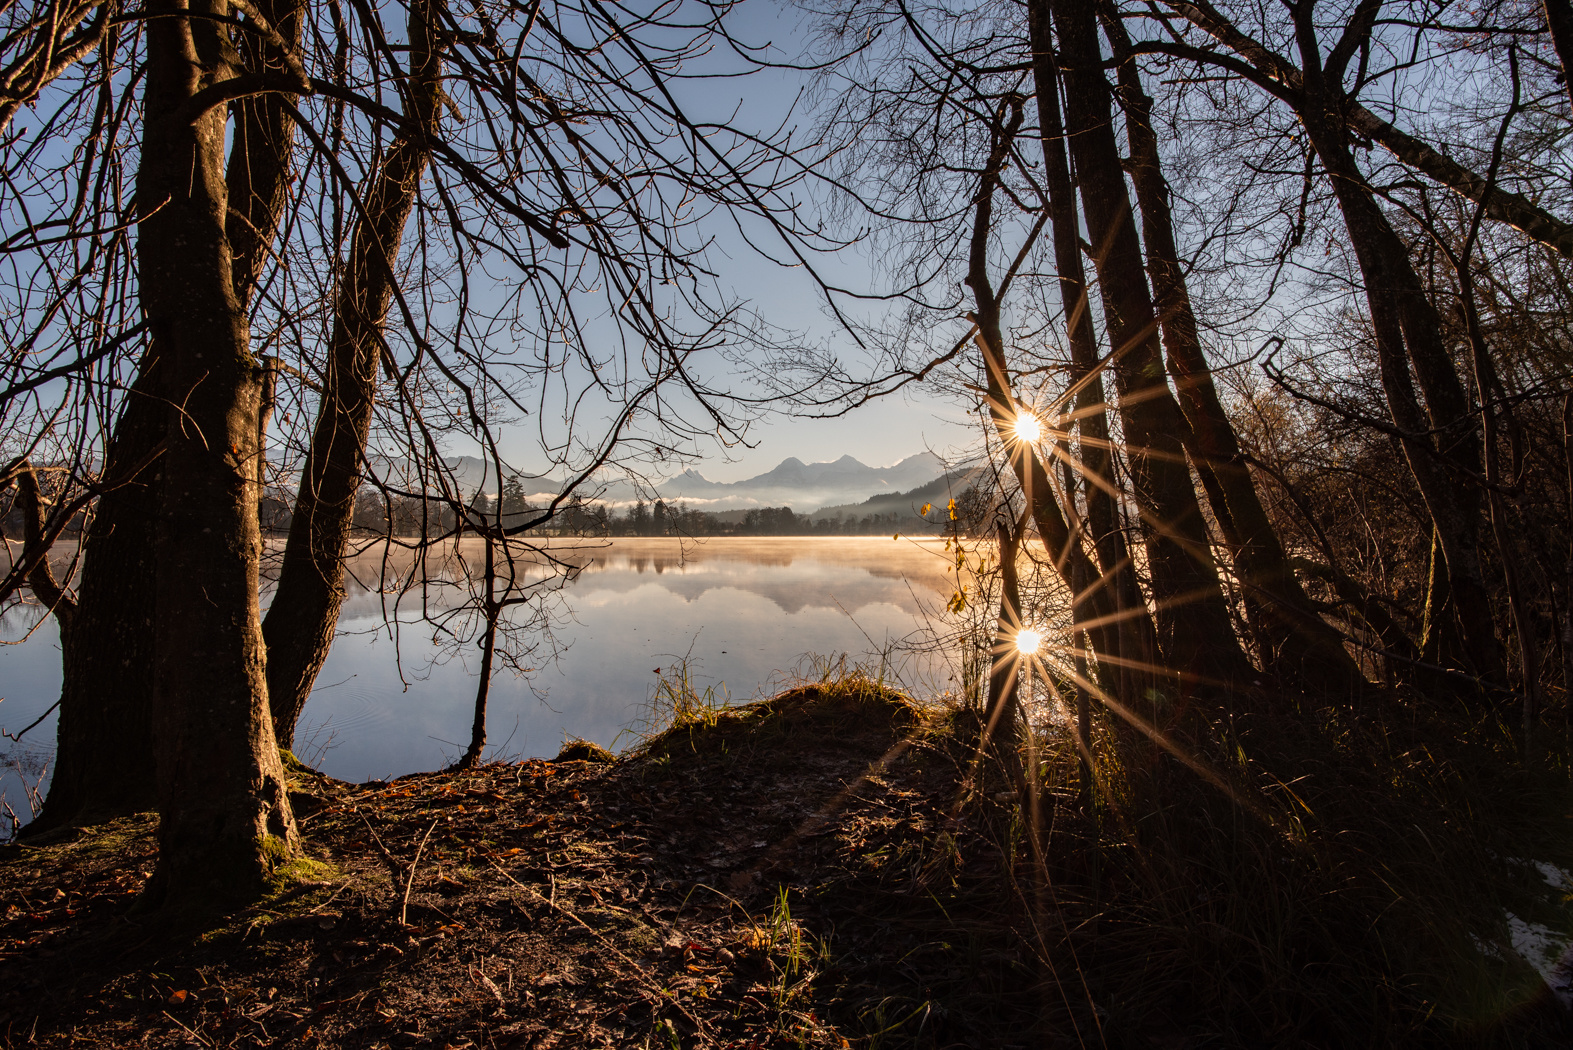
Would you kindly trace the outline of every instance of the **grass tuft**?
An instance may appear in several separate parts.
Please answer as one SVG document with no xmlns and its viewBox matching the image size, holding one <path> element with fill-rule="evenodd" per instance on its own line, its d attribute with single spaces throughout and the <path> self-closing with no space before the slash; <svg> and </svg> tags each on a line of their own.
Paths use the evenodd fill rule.
<svg viewBox="0 0 1573 1050">
<path fill-rule="evenodd" d="M 606 764 L 617 762 L 617 758 L 612 752 L 593 741 L 575 737 L 566 739 L 562 748 L 553 761 L 558 762 L 581 761 Z"/>
</svg>

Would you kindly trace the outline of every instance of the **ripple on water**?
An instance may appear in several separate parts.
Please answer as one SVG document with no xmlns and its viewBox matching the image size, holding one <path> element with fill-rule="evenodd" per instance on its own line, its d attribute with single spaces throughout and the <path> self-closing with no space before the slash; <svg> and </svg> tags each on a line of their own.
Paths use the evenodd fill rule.
<svg viewBox="0 0 1573 1050">
<path fill-rule="evenodd" d="M 352 688 L 342 686 L 323 690 L 313 694 L 302 716 L 297 734 L 300 739 L 308 739 L 314 734 L 330 734 L 381 726 L 391 721 L 393 716 L 385 697 L 370 688 Z"/>
</svg>

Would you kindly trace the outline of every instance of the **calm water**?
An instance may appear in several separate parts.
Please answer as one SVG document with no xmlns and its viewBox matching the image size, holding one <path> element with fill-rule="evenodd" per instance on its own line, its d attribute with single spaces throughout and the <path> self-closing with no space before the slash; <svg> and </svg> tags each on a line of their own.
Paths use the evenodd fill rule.
<svg viewBox="0 0 1573 1050">
<path fill-rule="evenodd" d="M 848 655 L 878 665 L 880 650 L 892 652 L 888 673 L 912 690 L 943 688 L 950 671 L 936 659 L 901 649 L 943 606 L 953 587 L 941 541 L 850 538 L 676 539 L 624 539 L 607 546 L 557 548 L 554 553 L 583 570 L 552 607 L 551 642 L 523 663 L 535 670 L 521 677 L 504 668 L 494 674 L 490 703 L 488 758 L 551 756 L 569 735 L 616 747 L 630 743 L 648 715 L 659 668 L 668 673 L 685 654 L 696 686 L 724 689 L 735 702 L 770 694 L 812 669 L 810 656 Z M 480 650 L 434 638 L 431 624 L 418 621 L 418 596 L 402 599 L 397 630 L 388 629 L 383 610 L 393 597 L 376 592 L 382 559 L 365 554 L 354 562 L 354 577 L 373 586 L 354 586 L 339 623 L 339 636 L 300 722 L 295 752 L 334 776 L 357 782 L 439 767 L 462 753 L 468 737 Z M 0 621 L 0 638 L 23 643 L 0 647 L 0 727 L 16 733 L 57 700 L 60 674 L 58 642 L 52 619 L 39 623 L 36 609 L 23 609 Z M 8 755 L 0 793 L 25 818 L 21 777 L 46 769 L 53 753 L 53 715 L 16 744 L 0 739 L 0 754 Z M 431 590 L 428 604 L 440 611 L 456 590 Z"/>
</svg>

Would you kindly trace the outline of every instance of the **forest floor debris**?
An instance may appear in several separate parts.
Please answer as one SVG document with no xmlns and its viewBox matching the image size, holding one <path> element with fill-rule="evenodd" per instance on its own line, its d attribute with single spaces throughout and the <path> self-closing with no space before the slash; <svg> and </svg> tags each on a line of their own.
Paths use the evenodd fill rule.
<svg viewBox="0 0 1573 1050">
<path fill-rule="evenodd" d="M 943 1042 L 1032 1045 L 1036 973 L 1023 957 L 999 849 L 965 816 L 952 817 L 961 772 L 922 714 L 891 695 L 846 698 L 807 688 L 670 731 L 623 760 L 536 760 L 358 786 L 313 776 L 297 781 L 296 810 L 319 871 L 269 901 L 193 938 L 145 925 L 127 911 L 154 864 L 153 818 L 125 820 L 67 842 L 16 847 L 0 855 L 0 1046 L 598 1047 L 842 1047 L 925 1030 Z"/>
<path fill-rule="evenodd" d="M 1189 767 L 1161 759 L 1123 774 L 1111 732 L 1100 735 L 1097 805 L 1079 804 L 1075 747 L 1049 731 L 1040 739 L 1044 864 L 1037 864 L 1016 791 L 977 759 L 978 718 L 966 709 L 919 707 L 855 672 L 733 709 L 690 697 L 659 712 L 668 727 L 622 757 L 573 741 L 557 757 L 355 786 L 296 769 L 291 794 L 309 851 L 267 901 L 214 923 L 182 929 L 131 907 L 154 864 L 154 819 L 142 817 L 0 850 L 0 1047 L 635 1048 L 669 1050 L 1130 1047 L 1139 1050 L 1349 1047 L 1562 1048 L 1573 1044 L 1569 1013 L 1515 945 L 1509 918 L 1554 932 L 1570 929 L 1573 897 L 1544 876 L 1573 866 L 1566 779 L 1519 769 L 1490 746 L 1467 742 L 1435 705 L 1369 697 L 1364 708 L 1294 706 L 1279 696 L 1233 696 L 1229 718 L 1196 732 Z M 1157 805 L 1132 802 L 1136 782 L 1156 791 Z"/>
</svg>

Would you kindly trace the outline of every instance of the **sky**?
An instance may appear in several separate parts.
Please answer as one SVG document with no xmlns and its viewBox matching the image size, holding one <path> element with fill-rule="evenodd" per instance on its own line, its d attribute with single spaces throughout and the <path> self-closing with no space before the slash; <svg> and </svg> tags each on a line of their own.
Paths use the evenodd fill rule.
<svg viewBox="0 0 1573 1050">
<path fill-rule="evenodd" d="M 653 481 L 694 468 L 713 481 L 734 482 L 765 473 L 790 456 L 811 464 L 851 456 L 871 467 L 883 467 L 927 450 L 951 459 L 977 439 L 964 405 L 912 387 L 832 419 L 796 418 L 775 406 L 749 421 L 743 443 L 688 442 L 640 415 L 630 427 L 629 465 Z M 606 436 L 608 422 L 627 404 L 617 397 L 644 381 L 649 364 L 637 343 L 622 343 L 631 331 L 608 320 L 618 311 L 595 287 L 578 289 L 575 314 L 586 322 L 580 347 L 605 362 L 611 397 L 601 401 L 598 384 L 578 371 L 579 354 L 558 346 L 562 372 L 535 388 L 521 383 L 522 403 L 512 407 L 502 402 L 495 435 L 507 470 L 558 478 L 574 473 Z M 705 265 L 715 282 L 698 293 L 708 304 L 734 303 L 758 317 L 780 343 L 800 343 L 834 353 L 853 376 L 875 370 L 855 341 L 831 319 L 823 293 L 805 269 L 784 267 L 760 254 L 743 239 L 733 217 L 718 209 L 678 236 L 688 246 L 710 239 Z M 663 82 L 692 121 L 730 126 L 774 141 L 783 122 L 791 126 L 793 142 L 813 146 L 815 117 L 803 100 L 813 75 L 789 69 L 759 69 L 719 42 L 710 53 L 688 61 L 685 76 Z M 779 63 L 798 60 L 809 44 L 801 14 L 788 0 L 741 0 L 727 16 L 726 29 L 745 47 L 773 46 L 759 55 Z M 704 350 L 686 364 L 703 386 L 751 401 L 769 393 L 749 370 L 760 354 L 734 342 L 724 352 L 749 358 L 741 368 L 715 350 Z M 501 313 L 524 279 L 506 259 L 471 260 L 464 277 L 482 316 L 493 300 Z M 856 246 L 814 258 L 814 268 L 840 288 L 877 291 L 880 284 L 870 257 Z M 661 420 L 707 421 L 677 383 L 667 383 L 659 411 Z M 759 220 L 743 218 L 749 236 L 782 259 L 790 256 L 778 237 Z M 638 457 L 649 447 L 640 438 L 699 456 L 667 460 L 657 468 Z M 703 331 L 703 326 L 675 296 L 666 319 L 678 330 Z M 472 438 L 457 432 L 445 435 L 445 451 L 457 455 L 488 455 Z M 940 317 L 940 341 L 950 344 L 965 322 Z M 841 302 L 866 322 L 881 307 Z M 505 359 L 510 330 L 497 329 L 499 360 Z M 527 366 L 534 361 L 526 339 L 520 359 Z M 441 324 L 449 319 L 440 304 L 430 308 Z M 720 133 L 711 141 L 728 151 L 728 135 Z M 799 183 L 793 192 L 812 195 L 812 184 Z M 651 124 L 656 137 L 663 130 L 658 119 Z"/>
<path fill-rule="evenodd" d="M 918 389 L 910 389 L 867 404 L 841 417 L 829 419 L 794 418 L 777 412 L 754 423 L 749 430 L 750 448 L 719 449 L 694 468 L 713 481 L 732 482 L 764 473 L 790 456 L 809 463 L 835 460 L 847 454 L 870 466 L 885 466 L 928 449 L 945 456 L 971 440 L 965 407 Z M 788 270 L 760 258 L 731 231 L 717 230 L 720 270 L 730 282 L 731 290 L 750 303 L 773 326 L 806 334 L 810 341 L 827 343 L 855 363 L 860 351 L 827 317 L 823 296 L 802 270 Z M 807 84 L 807 75 L 787 70 L 768 70 L 745 77 L 675 85 L 675 93 L 691 116 L 734 120 L 744 126 L 769 127 L 782 120 Z M 752 45 L 772 43 L 776 59 L 796 59 L 805 40 L 801 13 L 779 0 L 743 0 L 727 23 L 735 38 Z M 815 263 L 833 268 L 833 280 L 848 287 L 868 288 L 876 281 L 867 258 L 854 249 Z M 801 129 L 811 124 L 811 114 L 799 107 L 797 123 Z"/>
<path fill-rule="evenodd" d="M 965 406 L 913 386 L 832 419 L 794 417 L 776 403 L 749 420 L 742 443 L 692 437 L 685 424 L 709 425 L 709 417 L 679 383 L 668 382 L 631 422 L 620 451 L 611 457 L 653 482 L 693 468 L 714 482 L 734 482 L 765 473 L 790 457 L 814 464 L 851 456 L 871 467 L 887 466 L 927 450 L 955 459 L 977 439 Z M 556 346 L 560 372 L 534 386 L 521 382 L 519 403 L 501 402 L 494 432 L 505 470 L 560 479 L 578 472 L 607 437 L 610 422 L 628 405 L 622 398 L 645 382 L 652 362 L 632 328 L 610 320 L 620 311 L 599 289 L 576 288 L 574 314 L 584 325 L 578 347 Z M 792 254 L 760 218 L 710 211 L 699 201 L 692 214 L 705 216 L 675 235 L 686 247 L 709 241 L 697 292 L 684 290 L 709 305 L 732 304 L 759 319 L 777 345 L 802 345 L 834 354 L 852 377 L 877 371 L 862 349 L 832 318 L 823 292 L 805 269 L 786 267 L 760 254 L 738 229 L 739 221 L 763 250 L 788 259 Z M 755 65 L 718 40 L 709 53 L 688 59 L 683 75 L 662 81 L 688 119 L 700 125 L 725 126 L 774 142 L 785 124 L 795 144 L 813 149 L 815 117 L 805 100 L 815 74 Z M 767 62 L 798 62 L 810 43 L 801 12 L 787 0 L 740 0 L 725 17 L 732 38 Z M 704 349 L 685 361 L 685 369 L 711 392 L 742 399 L 730 407 L 741 413 L 770 394 L 760 375 L 749 373 L 763 355 L 730 335 L 726 350 Z M 504 315 L 511 296 L 526 280 L 508 261 L 494 255 L 465 267 L 466 290 L 484 314 L 491 303 Z M 838 287 L 860 291 L 881 291 L 872 257 L 856 246 L 812 257 L 816 272 Z M 679 333 L 701 333 L 706 323 L 676 294 L 661 305 L 667 322 Z M 461 456 L 490 456 L 471 435 L 445 433 L 445 452 Z M 844 299 L 837 305 L 866 323 L 884 307 Z M 964 328 L 961 319 L 938 318 L 937 340 L 949 345 Z M 687 41 L 689 31 L 651 31 L 648 43 L 675 46 Z M 521 364 L 533 366 L 535 347 L 526 335 L 519 343 Z M 506 360 L 510 329 L 497 329 L 498 360 Z M 737 141 L 721 131 L 710 142 L 728 154 Z M 795 198 L 813 197 L 814 184 L 802 181 L 791 189 Z M 582 369 L 585 357 L 599 357 L 602 369 L 593 378 Z M 648 461 L 651 447 L 679 452 L 657 464 Z M 684 216 L 689 202 L 667 199 L 668 214 Z M 649 129 L 659 142 L 664 122 L 655 117 Z M 559 277 L 571 283 L 572 259 Z M 646 88 L 640 73 L 629 81 Z M 433 315 L 450 321 L 440 306 Z M 618 156 L 616 137 L 607 146 Z"/>
<path fill-rule="evenodd" d="M 807 463 L 831 461 L 848 454 L 871 467 L 887 466 L 927 449 L 946 457 L 969 438 L 963 415 L 953 404 L 924 400 L 907 400 L 899 394 L 868 404 L 844 417 L 822 420 L 778 418 L 764 421 L 749 433 L 758 446 L 707 459 L 694 467 L 708 479 L 721 482 L 734 482 L 766 472 L 790 456 Z"/>
<path fill-rule="evenodd" d="M 847 454 L 870 466 L 885 466 L 929 449 L 944 456 L 969 442 L 966 407 L 911 388 L 832 419 L 794 418 L 777 410 L 753 421 L 747 431 L 747 446 L 724 448 L 712 441 L 699 462 L 674 464 L 669 474 L 691 467 L 713 481 L 732 482 L 767 472 L 789 456 L 807 462 L 833 461 Z M 832 347 L 855 370 L 861 363 L 861 350 L 828 318 L 823 295 L 804 270 L 785 268 L 763 258 L 744 242 L 726 215 L 714 215 L 706 232 L 715 238 L 709 260 L 723 294 L 745 302 L 774 330 L 793 332 L 812 345 Z M 798 99 L 808 85 L 807 75 L 791 70 L 762 70 L 743 76 L 668 81 L 668 87 L 691 119 L 728 123 L 765 132 L 790 116 L 799 136 L 812 130 L 812 116 Z M 805 42 L 800 12 L 780 0 L 742 0 L 726 22 L 733 37 L 753 47 L 770 42 L 775 60 L 797 59 Z M 814 262 L 840 286 L 870 289 L 876 280 L 867 257 L 853 249 Z M 711 57 L 688 64 L 689 72 L 735 71 L 744 65 L 736 56 L 717 50 Z M 714 362 L 710 374 L 723 387 L 751 393 L 749 377 L 728 375 L 724 365 Z M 763 246 L 785 255 L 778 239 Z M 534 459 L 522 446 L 520 459 Z M 759 236 L 752 223 L 749 236 Z"/>
</svg>

